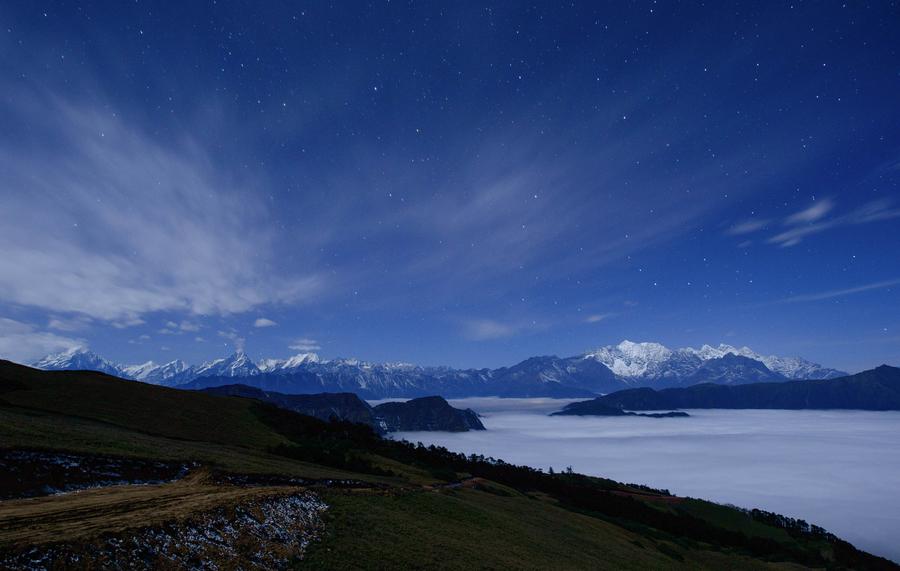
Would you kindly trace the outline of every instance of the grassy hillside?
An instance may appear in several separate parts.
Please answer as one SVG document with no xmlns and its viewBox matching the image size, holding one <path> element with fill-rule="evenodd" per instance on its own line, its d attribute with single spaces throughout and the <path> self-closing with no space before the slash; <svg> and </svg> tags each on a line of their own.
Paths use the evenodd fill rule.
<svg viewBox="0 0 900 571">
<path fill-rule="evenodd" d="M 332 507 L 327 517 L 329 531 L 325 542 L 314 547 L 299 569 L 361 569 L 376 561 L 385 569 L 417 568 L 438 569 L 645 569 L 799 569 L 803 566 L 786 563 L 770 563 L 735 554 L 715 551 L 698 544 L 685 544 L 631 531 L 596 518 L 571 512 L 546 501 L 514 493 L 508 496 L 471 489 L 440 493 L 410 493 L 390 496 L 329 493 L 325 499 Z"/>
<path fill-rule="evenodd" d="M 893 568 L 889 563 L 859 552 L 829 535 L 765 514 L 765 519 L 733 509 L 576 474 L 548 474 L 498 461 L 382 439 L 367 426 L 341 422 L 326 422 L 247 399 L 160 388 L 89 372 L 45 372 L 0 362 L 0 448 L 55 450 L 161 460 L 193 461 L 219 472 L 352 480 L 351 491 L 312 482 L 330 505 L 326 538 L 311 551 L 306 567 L 336 569 L 402 567 L 453 568 L 720 568 L 745 569 L 839 566 L 863 569 Z M 174 518 L 246 495 L 227 480 L 205 481 L 198 487 L 163 486 L 114 490 L 0 502 L 0 521 L 13 522 L 18 545 L 55 541 L 83 541 L 87 536 L 147 525 L 149 509 L 158 517 Z M 278 493 L 278 482 L 274 481 L 267 493 Z M 8 547 L 0 534 L 0 551 Z M 141 502 L 127 500 L 137 492 Z"/>
<path fill-rule="evenodd" d="M 64 413 L 161 436 L 244 446 L 263 447 L 285 443 L 283 439 L 266 427 L 252 412 L 253 402 L 245 399 L 224 399 L 201 393 L 184 391 L 119 379 L 101 373 L 81 371 L 63 371 L 50 374 L 7 362 L 0 362 L 0 398 L 3 402 L 22 408 Z"/>
</svg>

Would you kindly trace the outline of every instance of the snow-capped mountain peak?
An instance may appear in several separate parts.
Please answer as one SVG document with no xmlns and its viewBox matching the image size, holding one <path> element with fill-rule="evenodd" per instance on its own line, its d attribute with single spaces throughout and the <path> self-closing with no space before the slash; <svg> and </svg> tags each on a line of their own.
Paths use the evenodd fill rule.
<svg viewBox="0 0 900 571">
<path fill-rule="evenodd" d="M 158 370 L 160 366 L 151 360 L 141 364 L 133 365 L 123 367 L 122 370 L 125 373 L 131 378 L 139 380 L 144 380 Z"/>
<path fill-rule="evenodd" d="M 759 356 L 749 348 L 745 346 L 740 348 L 735 347 L 727 344 L 720 344 L 714 347 L 708 344 L 704 344 L 698 349 L 687 347 L 682 350 L 690 352 L 698 356 L 701 360 L 706 361 L 711 359 L 720 358 L 727 354 L 731 354 L 741 356 L 757 359 Z"/>
<path fill-rule="evenodd" d="M 260 370 L 252 360 L 242 351 L 238 351 L 230 356 L 214 360 L 201 365 L 196 371 L 196 377 L 216 376 L 229 377 L 242 377 L 253 376 L 259 374 Z"/>
<path fill-rule="evenodd" d="M 192 367 L 180 359 L 177 359 L 164 364 L 157 364 L 152 361 L 137 365 L 121 367 L 123 377 L 155 384 L 176 385 L 191 379 Z"/>
<path fill-rule="evenodd" d="M 704 361 L 722 357 L 727 354 L 742 356 L 761 362 L 772 371 L 785 377 L 795 379 L 821 379 L 834 378 L 847 374 L 838 370 L 827 368 L 799 357 L 781 357 L 773 355 L 764 355 L 756 352 L 746 346 L 738 348 L 725 344 L 719 344 L 716 348 L 709 345 L 703 345 L 700 349 L 686 348 L 682 350 L 691 352 L 699 357 Z"/>
<path fill-rule="evenodd" d="M 34 363 L 34 367 L 47 370 L 92 370 L 118 376 L 123 374 L 122 368 L 106 360 L 84 347 L 74 347 L 60 353 L 48 356 Z"/>
<path fill-rule="evenodd" d="M 672 351 L 659 343 L 647 342 L 636 343 L 629 340 L 625 340 L 615 346 L 605 346 L 585 355 L 585 358 L 591 358 L 604 364 L 617 375 L 623 377 L 641 377 L 653 372 L 663 362 L 671 357 Z"/>
<path fill-rule="evenodd" d="M 316 353 L 307 352 L 309 353 L 300 353 L 289 358 L 283 364 L 282 368 L 287 369 L 294 368 L 304 364 L 317 363 L 322 362 Z"/>
<path fill-rule="evenodd" d="M 323 362 L 316 353 L 309 352 L 305 353 L 300 353 L 286 359 L 264 359 L 257 363 L 260 372 L 272 373 L 277 372 L 284 372 L 292 370 L 304 365 L 314 364 Z"/>
<path fill-rule="evenodd" d="M 626 340 L 615 346 L 606 346 L 585 354 L 583 358 L 591 358 L 604 364 L 617 375 L 627 380 L 666 379 L 680 377 L 687 377 L 696 372 L 704 363 L 730 355 L 745 357 L 762 363 L 772 372 L 789 379 L 835 378 L 847 374 L 841 371 L 824 367 L 801 358 L 793 357 L 780 357 L 772 355 L 762 355 L 745 346 L 739 348 L 726 344 L 720 344 L 716 346 L 705 344 L 698 349 L 690 347 L 672 350 L 658 343 L 637 343 Z"/>
</svg>

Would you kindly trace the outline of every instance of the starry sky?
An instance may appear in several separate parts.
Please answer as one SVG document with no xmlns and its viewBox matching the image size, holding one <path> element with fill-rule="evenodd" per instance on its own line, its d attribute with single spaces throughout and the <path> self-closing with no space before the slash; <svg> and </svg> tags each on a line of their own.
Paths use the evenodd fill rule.
<svg viewBox="0 0 900 571">
<path fill-rule="evenodd" d="M 23 361 L 79 344 L 120 362 L 211 359 L 244 348 L 251 357 L 280 357 L 312 349 L 324 356 L 480 367 L 510 364 L 534 354 L 570 355 L 625 339 L 661 342 L 674 347 L 724 342 L 768 353 L 799 355 L 850 371 L 900 361 L 900 7 L 894 2 L 853 3 L 485 2 L 34 2 L 0 4 L 0 355 Z"/>
</svg>

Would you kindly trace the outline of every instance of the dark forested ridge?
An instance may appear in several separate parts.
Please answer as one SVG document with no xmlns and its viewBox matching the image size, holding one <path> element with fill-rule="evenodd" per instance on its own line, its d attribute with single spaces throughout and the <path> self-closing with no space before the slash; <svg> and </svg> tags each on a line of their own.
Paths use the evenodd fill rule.
<svg viewBox="0 0 900 571">
<path fill-rule="evenodd" d="M 273 404 L 279 407 L 327 421 L 333 418 L 368 425 L 374 427 L 378 426 L 371 406 L 353 393 L 284 394 L 242 384 L 232 384 L 203 389 L 202 392 L 223 396 L 234 396 L 254 399 Z"/>
<path fill-rule="evenodd" d="M 381 423 L 390 431 L 408 431 L 429 430 L 452 431 L 456 432 L 485 429 L 475 412 L 469 409 L 457 409 L 453 407 L 444 399 L 438 396 L 416 398 L 405 402 L 390 402 L 381 404 L 374 407 L 374 413 Z"/>
<path fill-rule="evenodd" d="M 241 384 L 233 384 L 203 389 L 202 392 L 225 396 L 236 396 L 255 399 L 292 411 L 327 421 L 333 419 L 364 424 L 371 427 L 378 433 L 401 431 L 446 431 L 457 432 L 471 430 L 485 430 L 474 411 L 454 408 L 442 397 L 434 396 L 381 404 L 373 407 L 353 393 L 284 394 Z"/>
<path fill-rule="evenodd" d="M 628 410 L 660 410 L 681 408 L 760 409 L 787 409 L 791 410 L 810 409 L 900 410 L 900 368 L 883 365 L 874 369 L 840 378 L 825 380 L 797 381 L 726 386 L 713 384 L 704 384 L 681 388 L 666 389 L 657 391 L 649 388 L 632 389 L 616 392 L 596 399 L 570 404 L 565 410 L 588 409 L 591 405 Z"/>
</svg>

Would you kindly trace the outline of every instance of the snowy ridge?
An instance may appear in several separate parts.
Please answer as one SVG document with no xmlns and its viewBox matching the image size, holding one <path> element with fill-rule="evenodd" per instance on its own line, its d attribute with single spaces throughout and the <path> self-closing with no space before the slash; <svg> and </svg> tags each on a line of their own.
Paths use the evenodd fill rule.
<svg viewBox="0 0 900 571">
<path fill-rule="evenodd" d="M 724 343 L 714 347 L 706 343 L 698 349 L 690 347 L 673 350 L 658 343 L 647 342 L 637 343 L 626 340 L 615 346 L 606 346 L 585 354 L 584 358 L 594 359 L 604 364 L 617 375 L 626 379 L 652 379 L 682 377 L 687 377 L 693 374 L 706 362 L 729 355 L 744 357 L 763 363 L 770 371 L 788 379 L 827 379 L 846 375 L 845 372 L 827 368 L 798 357 L 780 357 L 772 355 L 762 355 L 745 346 L 738 348 Z"/>
<path fill-rule="evenodd" d="M 658 343 L 638 343 L 626 340 L 614 346 L 606 346 L 579 356 L 561 358 L 553 356 L 533 357 L 512 366 L 495 369 L 454 369 L 450 367 L 423 367 L 404 362 L 381 363 L 341 358 L 326 360 L 314 353 L 304 352 L 285 359 L 265 359 L 255 362 L 242 351 L 194 367 L 178 359 L 162 365 L 149 361 L 138 365 L 122 366 L 106 360 L 84 348 L 74 349 L 39 360 L 34 366 L 49 370 L 95 370 L 129 379 L 168 386 L 200 388 L 231 383 L 242 383 L 268 390 L 303 393 L 328 392 L 355 392 L 365 398 L 379 398 L 441 395 L 450 398 L 473 396 L 528 396 L 579 397 L 612 392 L 626 388 L 646 386 L 660 388 L 709 382 L 725 384 L 835 378 L 847 374 L 797 357 L 762 356 L 749 348 L 722 344 L 672 349 Z"/>
<path fill-rule="evenodd" d="M 121 377 L 124 372 L 122 367 L 112 363 L 83 347 L 75 347 L 66 351 L 53 355 L 47 356 L 33 364 L 37 368 L 51 370 L 93 370 Z"/>
<path fill-rule="evenodd" d="M 241 350 L 228 357 L 214 360 L 204 364 L 195 370 L 195 377 L 205 377 L 209 376 L 224 377 L 244 377 L 253 376 L 259 374 L 260 370 L 254 362 Z"/>
</svg>

